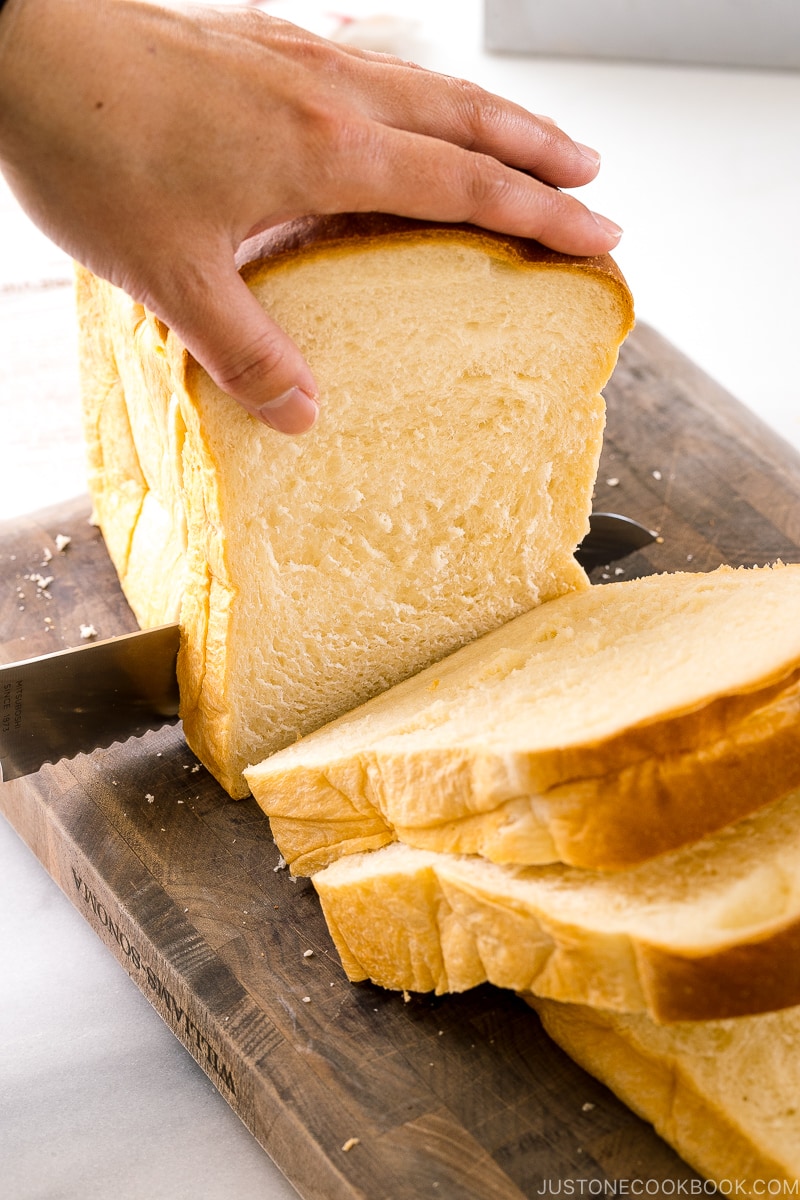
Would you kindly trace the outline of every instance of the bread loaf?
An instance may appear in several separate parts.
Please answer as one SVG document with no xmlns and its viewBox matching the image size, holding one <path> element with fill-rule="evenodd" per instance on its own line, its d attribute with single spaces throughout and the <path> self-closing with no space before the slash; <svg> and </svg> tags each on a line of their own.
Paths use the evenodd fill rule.
<svg viewBox="0 0 800 1200">
<path fill-rule="evenodd" d="M 603 388 L 632 322 L 631 296 L 611 259 L 568 259 L 532 243 L 472 229 L 366 216 L 299 221 L 261 240 L 243 274 L 256 296 L 299 345 L 317 376 L 323 400 L 319 422 L 309 434 L 293 440 L 266 428 L 222 394 L 162 323 L 110 286 L 80 270 L 78 290 L 85 419 L 95 513 L 129 601 L 143 626 L 180 619 L 183 637 L 179 668 L 184 728 L 189 745 L 233 796 L 247 793 L 241 770 L 525 610 L 588 583 L 572 554 L 586 532 L 604 421 Z"/>
<path fill-rule="evenodd" d="M 719 1186 L 722 1195 L 766 1196 L 796 1194 L 800 1171 L 800 1055 L 800 1009 L 795 1007 L 778 1012 L 723 1021 L 687 1022 L 668 1027 L 656 1025 L 642 1014 L 627 1015 L 529 997 L 550 1037 L 583 1067 L 602 1081 L 641 1117 L 653 1124 L 658 1133 L 694 1168 Z"/>
<path fill-rule="evenodd" d="M 602 870 L 630 865 L 699 839 L 800 785 L 800 564 L 760 569 L 721 569 L 708 574 L 675 573 L 616 583 L 557 598 L 502 627 L 246 772 L 253 794 L 271 820 L 275 840 L 295 873 L 312 873 L 346 853 L 374 849 L 395 839 L 416 847 L 486 857 L 496 862 L 531 864 L 558 861 Z"/>
<path fill-rule="evenodd" d="M 799 790 L 712 837 L 635 867 L 613 872 L 595 872 L 567 866 L 508 867 L 474 857 L 440 854 L 396 843 L 367 853 L 343 857 L 312 878 L 347 975 L 354 980 L 369 979 L 384 987 L 413 991 L 458 992 L 485 982 L 562 1001 L 628 1012 L 644 1012 L 659 1022 L 716 1019 L 800 1004 L 800 794 Z"/>
</svg>

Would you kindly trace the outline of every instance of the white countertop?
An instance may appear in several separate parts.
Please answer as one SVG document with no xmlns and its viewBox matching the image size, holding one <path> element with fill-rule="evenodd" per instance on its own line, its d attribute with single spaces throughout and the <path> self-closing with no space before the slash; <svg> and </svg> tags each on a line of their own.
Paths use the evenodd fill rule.
<svg viewBox="0 0 800 1200">
<path fill-rule="evenodd" d="M 604 163 L 599 179 L 584 191 L 591 206 L 622 224 L 626 231 L 616 255 L 636 297 L 638 316 L 655 327 L 800 450 L 800 386 L 794 360 L 800 272 L 800 74 L 487 55 L 482 49 L 480 0 L 439 3 L 355 0 L 344 7 L 357 14 L 392 13 L 417 21 L 400 52 L 431 68 L 471 78 L 557 120 L 575 137 L 602 150 Z M 12 831 L 0 821 L 0 1004 L 6 1033 L 0 1077 L 0 1191 L 17 1200 L 108 1197 L 218 1200 L 294 1197 L 292 1190 L 126 976 Z M 30 225 L 4 188 L 0 188 L 0 415 L 4 450 L 0 487 L 1 520 L 84 492 L 69 261 Z M 286 1 L 269 6 L 323 31 L 325 5 Z"/>
</svg>

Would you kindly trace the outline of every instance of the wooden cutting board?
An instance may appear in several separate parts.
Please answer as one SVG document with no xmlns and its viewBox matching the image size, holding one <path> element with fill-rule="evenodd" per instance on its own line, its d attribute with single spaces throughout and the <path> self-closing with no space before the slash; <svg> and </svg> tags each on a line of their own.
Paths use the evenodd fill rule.
<svg viewBox="0 0 800 1200">
<path fill-rule="evenodd" d="M 252 801 L 231 802 L 189 752 L 176 726 L 0 786 L 0 808 L 214 1084 L 305 1198 L 505 1200 L 535 1195 L 555 1180 L 691 1180 L 697 1178 L 656 1135 L 551 1044 L 530 1009 L 516 996 L 487 986 L 458 997 L 405 997 L 345 981 L 312 888 L 283 870 L 266 820 Z M 592 577 L 594 582 L 667 570 L 800 560 L 800 457 L 650 329 L 640 326 L 628 341 L 608 391 L 609 423 L 594 507 L 635 517 L 662 534 L 655 545 Z M 0 654 L 7 662 L 81 643 L 80 625 L 92 624 L 102 638 L 136 628 L 84 499 L 0 527 Z M 56 547 L 58 533 L 73 539 L 63 552 Z M 33 576 L 53 579 L 43 590 Z"/>
</svg>

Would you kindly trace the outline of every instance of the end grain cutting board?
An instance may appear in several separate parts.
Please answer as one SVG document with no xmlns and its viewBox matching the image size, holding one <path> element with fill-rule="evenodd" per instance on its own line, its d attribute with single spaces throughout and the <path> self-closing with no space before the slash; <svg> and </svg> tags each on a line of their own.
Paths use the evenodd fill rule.
<svg viewBox="0 0 800 1200">
<path fill-rule="evenodd" d="M 323 1200 L 419 1200 L 521 1200 L 558 1178 L 690 1181 L 697 1178 L 656 1135 L 550 1044 L 528 1006 L 511 994 L 486 986 L 461 996 L 407 998 L 345 981 L 311 886 L 282 870 L 266 819 L 252 801 L 232 802 L 190 754 L 177 727 L 42 769 L 36 776 L 0 785 L 0 808 L 148 999 L 303 1196 Z M 608 391 L 609 423 L 594 507 L 631 515 L 661 533 L 660 542 L 617 565 L 625 575 L 595 570 L 592 581 L 669 570 L 800 560 L 800 457 L 646 326 L 630 337 Z M 80 643 L 80 625 L 92 623 L 102 638 L 136 628 L 97 531 L 88 523 L 89 503 L 83 499 L 0 528 L 2 656 L 6 662 Z M 66 551 L 56 549 L 56 534 L 72 537 Z M 45 591 L 29 576 L 53 576 Z M 43 567 L 44 547 L 54 555 Z"/>
</svg>

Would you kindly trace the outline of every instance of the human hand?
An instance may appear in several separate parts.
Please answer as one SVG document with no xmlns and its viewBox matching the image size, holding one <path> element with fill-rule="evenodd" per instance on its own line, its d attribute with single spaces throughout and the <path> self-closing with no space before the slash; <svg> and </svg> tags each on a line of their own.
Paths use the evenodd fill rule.
<svg viewBox="0 0 800 1200">
<path fill-rule="evenodd" d="M 467 83 L 386 56 L 337 45 L 256 10 L 195 7 L 165 9 L 131 0 L 7 0 L 0 18 L 0 163 L 18 199 L 48 236 L 91 270 L 122 288 L 171 327 L 220 387 L 267 424 L 288 434 L 306 431 L 317 417 L 317 385 L 298 348 L 264 312 L 236 272 L 234 255 L 245 238 L 295 216 L 353 211 L 376 211 L 449 222 L 468 221 L 489 229 L 534 238 L 557 250 L 582 256 L 606 252 L 618 242 L 620 230 L 559 189 L 581 186 L 595 177 L 600 159 L 549 121 Z"/>
</svg>

